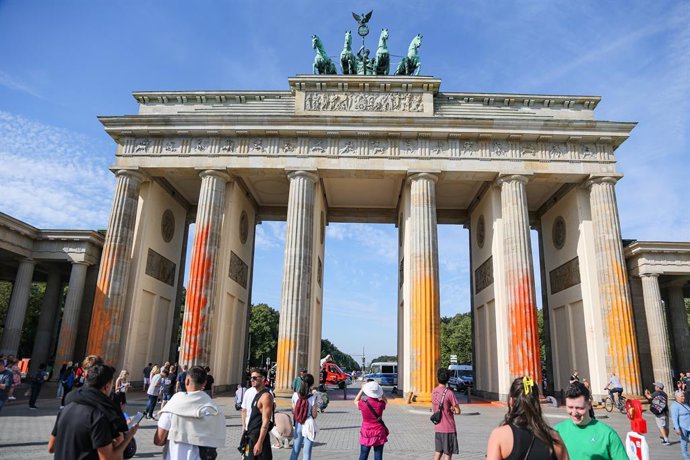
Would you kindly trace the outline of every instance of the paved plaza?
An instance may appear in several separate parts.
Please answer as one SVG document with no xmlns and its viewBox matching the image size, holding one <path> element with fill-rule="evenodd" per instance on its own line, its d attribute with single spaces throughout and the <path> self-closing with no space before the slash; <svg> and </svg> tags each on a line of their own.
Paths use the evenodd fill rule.
<svg viewBox="0 0 690 460">
<path fill-rule="evenodd" d="M 39 410 L 29 410 L 26 399 L 20 396 L 17 401 L 9 401 L 0 415 L 0 460 L 40 459 L 53 457 L 47 453 L 47 441 L 59 407 L 59 400 L 54 398 L 55 384 L 47 384 L 38 403 Z M 317 420 L 319 431 L 313 453 L 314 457 L 335 460 L 358 458 L 358 439 L 361 417 L 352 402 L 356 389 L 349 389 L 348 401 L 342 401 L 342 391 L 334 390 L 329 392 L 332 401 L 325 413 L 319 415 Z M 384 450 L 385 457 L 392 459 L 423 459 L 433 457 L 433 426 L 429 420 L 429 409 L 421 406 L 410 406 L 392 402 L 384 413 L 384 420 L 392 432 Z M 486 444 L 491 429 L 499 424 L 505 412 L 505 407 L 483 403 L 466 404 L 462 403 L 463 415 L 456 417 L 460 444 L 460 455 L 454 458 L 469 459 L 484 459 Z M 231 394 L 224 394 L 216 399 L 226 413 L 227 439 L 226 447 L 220 450 L 219 459 L 240 458 L 235 448 L 239 441 L 240 427 L 240 413 L 234 409 Z M 679 440 L 675 433 L 671 435 L 672 446 L 662 446 L 658 441 L 655 424 L 651 414 L 646 411 L 645 416 L 649 428 L 654 431 L 646 437 L 650 443 L 650 456 L 654 459 L 679 459 Z M 137 458 L 161 458 L 161 448 L 153 445 L 152 441 L 156 422 L 143 420 L 136 437 L 138 447 Z M 603 421 L 613 426 L 623 438 L 629 426 L 626 416 L 619 413 L 606 414 L 603 410 L 598 412 L 599 419 L 608 415 Z M 129 414 L 144 410 L 146 399 L 144 393 L 129 394 Z M 564 409 L 545 408 L 549 422 L 556 424 L 566 418 Z M 274 459 L 289 459 L 289 451 L 284 449 L 274 449 Z M 279 405 L 285 407 L 288 401 L 279 401 Z M 458 395 L 459 399 L 464 402 L 463 395 Z M 277 410 L 288 410 L 280 406 Z"/>
</svg>

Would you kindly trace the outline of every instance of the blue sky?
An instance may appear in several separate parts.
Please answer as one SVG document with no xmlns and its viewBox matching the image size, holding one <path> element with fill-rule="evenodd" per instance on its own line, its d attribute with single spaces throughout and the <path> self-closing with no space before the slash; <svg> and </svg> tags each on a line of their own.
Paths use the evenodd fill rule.
<svg viewBox="0 0 690 460">
<path fill-rule="evenodd" d="M 287 89 L 287 77 L 310 72 L 313 55 L 309 39 L 313 32 L 321 37 L 329 54 L 338 55 L 345 30 L 356 30 L 350 13 L 374 10 L 368 44 L 373 49 L 379 28 L 389 28 L 391 54 L 403 55 L 413 35 L 423 33 L 422 74 L 442 78 L 442 91 L 600 95 L 603 99 L 596 111 L 597 119 L 640 122 L 629 140 L 617 150 L 620 171 L 626 175 L 616 188 L 624 238 L 690 241 L 687 182 L 690 171 L 690 3 L 686 1 L 424 1 L 410 2 L 374 1 L 216 1 L 0 1 L 0 211 L 43 228 L 106 228 L 114 180 L 107 168 L 113 163 L 114 145 L 95 117 L 136 113 L 132 90 Z M 393 226 L 332 224 L 328 227 L 325 272 L 324 335 L 345 351 L 357 355 L 364 345 L 368 357 L 395 353 L 396 255 L 396 230 Z M 456 225 L 439 227 L 442 315 L 452 315 L 469 309 L 467 232 Z M 258 227 L 253 301 L 279 306 L 284 234 L 284 223 L 266 222 Z"/>
</svg>

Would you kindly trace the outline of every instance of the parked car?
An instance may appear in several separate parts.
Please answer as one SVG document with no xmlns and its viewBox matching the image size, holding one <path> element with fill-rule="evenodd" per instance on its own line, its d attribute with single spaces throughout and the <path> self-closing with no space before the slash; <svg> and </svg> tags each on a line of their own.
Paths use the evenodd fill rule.
<svg viewBox="0 0 690 460">
<path fill-rule="evenodd" d="M 473 387 L 473 369 L 471 364 L 451 364 L 448 368 L 451 372 L 451 376 L 448 383 L 449 387 L 456 391 L 462 392 L 466 392 L 468 387 Z"/>
</svg>

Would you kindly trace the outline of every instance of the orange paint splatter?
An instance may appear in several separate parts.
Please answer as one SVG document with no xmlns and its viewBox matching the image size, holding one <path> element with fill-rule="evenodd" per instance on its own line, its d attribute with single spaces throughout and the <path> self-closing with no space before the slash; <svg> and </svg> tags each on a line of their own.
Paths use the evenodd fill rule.
<svg viewBox="0 0 690 460">
<path fill-rule="evenodd" d="M 539 382 L 542 380 L 539 341 L 536 310 L 534 299 L 531 277 L 529 273 L 509 275 L 508 287 L 509 293 L 508 315 L 510 323 L 510 339 L 509 362 L 511 377 L 517 377 L 527 375 Z"/>
<path fill-rule="evenodd" d="M 431 275 L 419 275 L 413 279 L 411 297 L 411 342 L 410 371 L 411 387 L 415 394 L 418 402 L 430 402 L 431 393 L 436 385 L 436 371 L 440 363 L 440 316 L 438 290 L 438 284 Z"/>
<path fill-rule="evenodd" d="M 215 254 L 208 254 L 210 225 L 207 224 L 198 228 L 194 241 L 186 301 L 185 313 L 182 328 L 181 360 L 185 363 L 192 364 L 209 364 L 199 362 L 204 356 L 208 345 L 207 340 L 209 332 L 207 328 L 208 306 L 208 294 L 213 277 Z"/>
</svg>

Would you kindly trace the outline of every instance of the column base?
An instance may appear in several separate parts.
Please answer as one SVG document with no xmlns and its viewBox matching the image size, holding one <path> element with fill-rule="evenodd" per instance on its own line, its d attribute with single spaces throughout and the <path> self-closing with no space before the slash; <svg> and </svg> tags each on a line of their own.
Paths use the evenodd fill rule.
<svg viewBox="0 0 690 460">
<path fill-rule="evenodd" d="M 291 398 L 294 392 L 293 392 L 292 388 L 278 388 L 274 390 L 274 393 L 275 397 L 280 398 Z"/>
<path fill-rule="evenodd" d="M 432 402 L 431 393 L 429 392 L 425 392 L 421 393 L 414 393 L 413 400 L 414 403 L 430 403 Z"/>
</svg>

